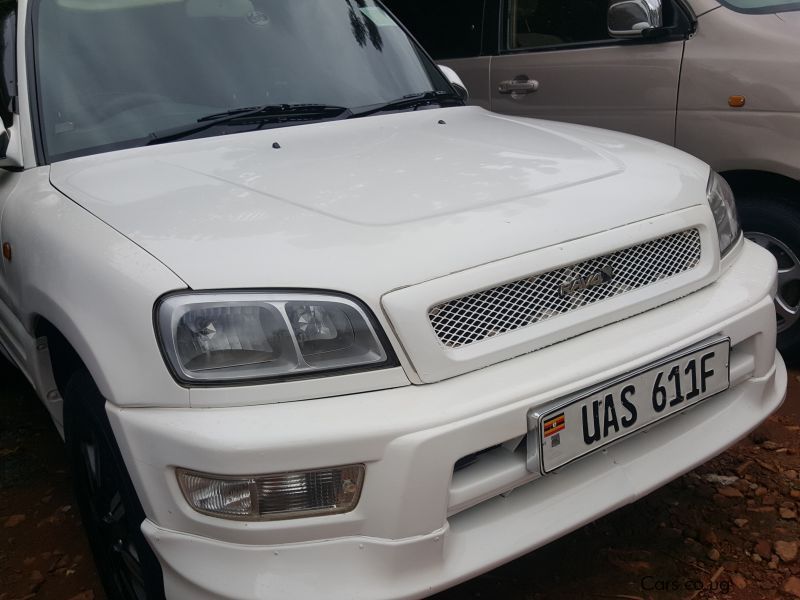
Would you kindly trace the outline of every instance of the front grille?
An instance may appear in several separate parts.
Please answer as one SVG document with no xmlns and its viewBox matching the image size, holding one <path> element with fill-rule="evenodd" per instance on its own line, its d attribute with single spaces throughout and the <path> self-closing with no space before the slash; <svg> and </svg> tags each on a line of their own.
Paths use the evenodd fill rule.
<svg viewBox="0 0 800 600">
<path fill-rule="evenodd" d="M 582 262 L 485 290 L 435 306 L 428 313 L 431 324 L 439 340 L 447 347 L 458 348 L 498 335 L 532 325 L 657 282 L 694 268 L 701 259 L 701 241 L 698 229 L 690 229 Z"/>
</svg>

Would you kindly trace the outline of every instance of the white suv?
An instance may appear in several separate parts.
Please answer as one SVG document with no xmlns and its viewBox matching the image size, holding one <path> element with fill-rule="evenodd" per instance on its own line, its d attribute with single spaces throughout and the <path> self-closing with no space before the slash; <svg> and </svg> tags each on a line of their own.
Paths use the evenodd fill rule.
<svg viewBox="0 0 800 600">
<path fill-rule="evenodd" d="M 783 0 L 436 0 L 385 0 L 387 4 L 434 57 L 455 70 L 471 90 L 470 102 L 503 114 L 570 122 L 622 131 L 667 143 L 700 158 L 724 176 L 734 190 L 745 236 L 773 252 L 779 270 L 776 309 L 779 348 L 784 356 L 800 358 L 800 96 L 800 68 L 800 1 Z"/>
<path fill-rule="evenodd" d="M 706 164 L 666 145 L 600 129 L 497 115 L 462 103 L 457 76 L 436 66 L 374 0 L 24 0 L 2 3 L 2 108 L 6 147 L 0 175 L 0 349 L 27 375 L 65 437 L 80 506 L 109 597 L 116 599 L 400 598 L 425 596 L 508 561 L 638 497 L 713 456 L 755 427 L 782 403 L 786 370 L 775 346 L 776 262 L 768 252 L 741 238 L 730 188 Z"/>
</svg>

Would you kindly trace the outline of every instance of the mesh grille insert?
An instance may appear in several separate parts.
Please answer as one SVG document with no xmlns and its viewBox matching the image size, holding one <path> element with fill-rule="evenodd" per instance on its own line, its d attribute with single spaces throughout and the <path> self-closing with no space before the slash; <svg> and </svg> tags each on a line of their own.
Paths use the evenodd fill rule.
<svg viewBox="0 0 800 600">
<path fill-rule="evenodd" d="M 600 301 L 608 299 L 671 277 L 694 268 L 701 259 L 701 241 L 698 229 L 690 229 L 586 261 L 482 291 L 435 306 L 428 313 L 431 324 L 439 340 L 447 347 L 458 348 L 498 335 L 538 323 Z"/>
</svg>

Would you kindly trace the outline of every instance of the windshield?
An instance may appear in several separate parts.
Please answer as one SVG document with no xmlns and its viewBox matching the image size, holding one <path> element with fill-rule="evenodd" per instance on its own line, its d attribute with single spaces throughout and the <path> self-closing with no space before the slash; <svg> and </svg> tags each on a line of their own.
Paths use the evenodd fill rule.
<svg viewBox="0 0 800 600">
<path fill-rule="evenodd" d="M 392 19 L 374 0 L 40 0 L 35 17 L 36 70 L 43 145 L 48 162 L 82 155 L 142 145 L 156 133 L 197 123 L 199 119 L 249 107 L 311 104 L 345 108 L 353 112 L 425 92 L 452 92 L 447 81 Z M 255 123 L 235 120 L 204 130 L 202 135 L 216 135 L 274 126 L 268 122 Z M 330 117 L 337 111 L 305 110 L 298 123 Z"/>
<path fill-rule="evenodd" d="M 736 11 L 750 13 L 769 13 L 782 12 L 794 10 L 800 10 L 800 0 L 719 0 L 726 6 Z"/>
</svg>

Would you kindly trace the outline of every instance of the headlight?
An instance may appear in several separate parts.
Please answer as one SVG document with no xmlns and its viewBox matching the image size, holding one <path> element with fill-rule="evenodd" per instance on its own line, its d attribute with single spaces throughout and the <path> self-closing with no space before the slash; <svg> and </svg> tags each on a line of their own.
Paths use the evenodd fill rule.
<svg viewBox="0 0 800 600">
<path fill-rule="evenodd" d="M 734 195 L 728 183 L 718 174 L 712 171 L 707 188 L 707 195 L 709 204 L 715 219 L 719 241 L 720 254 L 724 255 L 733 245 L 740 235 L 740 229 Z"/>
<path fill-rule="evenodd" d="M 203 384 L 232 383 L 299 376 L 312 376 L 317 373 L 388 366 L 389 355 L 366 309 L 348 298 L 323 294 L 283 293 L 190 293 L 169 296 L 158 305 L 156 319 L 159 338 L 167 361 L 177 378 L 187 383 Z"/>
</svg>

